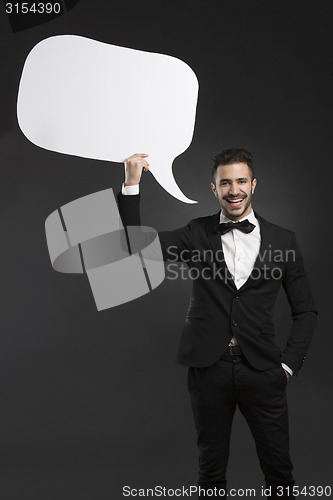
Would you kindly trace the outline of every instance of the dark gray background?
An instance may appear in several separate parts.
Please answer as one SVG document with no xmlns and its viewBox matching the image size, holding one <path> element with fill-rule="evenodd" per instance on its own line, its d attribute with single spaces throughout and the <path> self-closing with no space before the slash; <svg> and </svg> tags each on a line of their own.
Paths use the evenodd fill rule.
<svg viewBox="0 0 333 500">
<path fill-rule="evenodd" d="M 143 0 L 120 2 L 80 0 L 79 4 L 62 18 L 13 34 L 2 6 L 0 18 L 1 82 L 0 146 L 1 155 L 0 210 L 1 235 L 0 447 L 1 465 L 0 493 L 1 499 L 65 500 L 122 498 L 122 486 L 142 487 L 191 485 L 196 483 L 197 456 L 194 427 L 186 388 L 186 369 L 173 362 L 189 298 L 190 281 L 165 281 L 158 289 L 134 302 L 97 313 L 86 277 L 54 273 L 50 264 L 44 233 L 44 221 L 52 211 L 71 200 L 110 187 L 117 192 L 123 179 L 123 165 L 67 156 L 43 150 L 28 142 L 19 129 L 16 117 L 16 97 L 22 66 L 31 48 L 42 39 L 56 34 L 77 34 L 113 44 L 172 55 L 188 63 L 196 73 L 200 87 L 195 130 L 191 147 L 173 163 L 176 181 L 187 196 L 200 202 L 196 205 L 186 205 L 171 197 L 146 173 L 142 183 L 142 222 L 158 229 L 176 228 L 194 217 L 217 212 L 218 206 L 210 190 L 210 158 L 225 147 L 245 147 L 254 153 L 257 180 L 254 208 L 266 219 L 296 231 L 320 313 L 318 327 L 307 361 L 298 377 L 288 386 L 292 451 L 297 485 L 330 485 L 332 437 L 331 360 L 332 339 L 331 318 L 331 224 L 324 221 L 331 218 L 332 115 L 331 2 L 204 1 L 160 2 Z M 238 413 L 234 421 L 229 479 L 230 487 L 259 487 L 263 481 L 249 429 Z M 280 345 L 284 342 L 291 323 L 286 299 L 282 291 L 275 312 Z M 129 120 L 140 122 L 140 117 L 128 116 Z"/>
</svg>

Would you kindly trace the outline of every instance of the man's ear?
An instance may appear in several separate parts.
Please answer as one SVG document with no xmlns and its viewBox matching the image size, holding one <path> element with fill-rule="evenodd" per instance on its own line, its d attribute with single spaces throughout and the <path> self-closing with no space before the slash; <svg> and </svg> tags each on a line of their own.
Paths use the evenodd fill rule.
<svg viewBox="0 0 333 500">
<path fill-rule="evenodd" d="M 255 179 L 253 179 L 252 184 L 251 191 L 252 189 L 252 194 L 254 194 L 255 188 L 257 184 L 257 180 Z"/>
<path fill-rule="evenodd" d="M 211 188 L 216 198 L 217 197 L 218 197 L 215 184 L 213 183 L 211 183 Z"/>
</svg>

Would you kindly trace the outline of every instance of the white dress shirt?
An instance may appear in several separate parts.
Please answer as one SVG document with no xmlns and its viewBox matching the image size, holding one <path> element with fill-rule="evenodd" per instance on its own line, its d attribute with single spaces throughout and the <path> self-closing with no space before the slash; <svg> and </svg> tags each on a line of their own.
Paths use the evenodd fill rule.
<svg viewBox="0 0 333 500">
<path fill-rule="evenodd" d="M 259 224 L 252 209 L 250 214 L 239 220 L 240 221 L 247 220 L 256 226 L 251 233 L 244 233 L 238 229 L 232 230 L 221 236 L 223 252 L 226 264 L 235 284 L 236 288 L 239 289 L 248 279 L 252 271 L 259 252 L 261 240 Z M 220 219 L 220 223 L 236 222 L 237 221 L 232 221 L 223 215 L 221 210 Z"/>
<path fill-rule="evenodd" d="M 244 233 L 238 229 L 232 230 L 221 236 L 223 250 L 225 262 L 237 289 L 239 289 L 248 279 L 252 271 L 259 252 L 261 240 L 259 224 L 252 209 L 250 214 L 240 219 L 239 222 L 247 219 L 247 220 L 256 226 L 251 233 Z M 220 223 L 236 222 L 229 219 L 220 212 Z M 234 336 L 228 345 L 237 345 L 237 341 Z"/>
<path fill-rule="evenodd" d="M 256 226 L 251 233 L 244 233 L 236 228 L 221 236 L 223 252 L 226 264 L 237 289 L 241 288 L 243 284 L 247 281 L 252 271 L 260 249 L 261 239 L 259 223 L 252 210 L 250 214 L 240 219 L 239 221 L 247 220 Z M 220 218 L 220 223 L 236 222 L 227 218 L 221 211 Z M 285 364 L 281 363 L 282 367 L 292 376 L 294 372 Z M 237 341 L 234 336 L 228 345 L 237 345 Z"/>
<path fill-rule="evenodd" d="M 122 184 L 122 195 L 135 195 L 139 194 L 139 184 L 127 186 L 124 186 L 124 184 Z"/>
<path fill-rule="evenodd" d="M 250 214 L 239 220 L 247 220 L 256 226 L 251 233 L 244 233 L 238 229 L 232 230 L 225 234 L 221 235 L 222 245 L 225 261 L 237 289 L 238 289 L 247 281 L 253 269 L 256 260 L 259 253 L 261 240 L 259 223 L 252 210 Z M 122 195 L 135 195 L 139 194 L 139 184 L 125 187 L 123 183 L 122 188 Z M 221 210 L 220 219 L 220 223 L 235 222 L 225 217 Z M 294 372 L 285 364 L 281 363 L 283 368 L 292 376 Z M 237 341 L 234 336 L 228 345 L 237 345 Z"/>
</svg>

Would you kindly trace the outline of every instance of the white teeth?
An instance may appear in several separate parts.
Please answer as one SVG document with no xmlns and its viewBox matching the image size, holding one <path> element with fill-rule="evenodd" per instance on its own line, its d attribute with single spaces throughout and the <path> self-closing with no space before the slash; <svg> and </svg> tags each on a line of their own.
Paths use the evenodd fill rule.
<svg viewBox="0 0 333 500">
<path fill-rule="evenodd" d="M 231 203 L 238 203 L 242 201 L 242 199 L 239 199 L 235 200 L 227 200 Z"/>
</svg>

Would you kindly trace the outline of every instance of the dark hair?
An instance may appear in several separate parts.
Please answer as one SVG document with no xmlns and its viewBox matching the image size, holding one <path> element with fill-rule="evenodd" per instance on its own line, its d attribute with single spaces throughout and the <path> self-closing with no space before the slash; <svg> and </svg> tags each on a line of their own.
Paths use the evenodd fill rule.
<svg viewBox="0 0 333 500">
<path fill-rule="evenodd" d="M 244 149 L 240 148 L 230 148 L 224 150 L 213 158 L 212 175 L 213 181 L 215 184 L 215 177 L 218 166 L 223 165 L 228 165 L 234 163 L 246 163 L 250 171 L 251 181 L 254 179 L 253 156 L 251 153 Z"/>
</svg>

